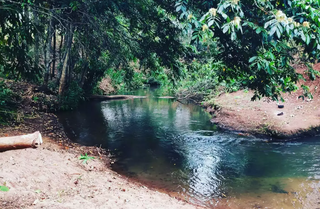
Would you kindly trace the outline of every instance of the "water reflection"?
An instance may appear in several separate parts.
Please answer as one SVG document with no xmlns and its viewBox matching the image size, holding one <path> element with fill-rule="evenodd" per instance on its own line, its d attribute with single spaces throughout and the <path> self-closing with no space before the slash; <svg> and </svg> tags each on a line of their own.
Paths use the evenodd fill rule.
<svg viewBox="0 0 320 209">
<path fill-rule="evenodd" d="M 172 99 L 162 99 L 154 98 L 150 92 L 143 90 L 149 96 L 145 99 L 140 99 L 95 103 L 87 103 L 74 112 L 61 113 L 60 118 L 70 138 L 85 145 L 101 145 L 113 151 L 117 158 L 117 162 L 114 168 L 119 172 L 164 189 L 189 195 L 203 202 L 210 201 L 214 198 L 235 197 L 240 196 L 244 199 L 256 198 L 268 194 L 284 194 L 288 195 L 295 191 L 297 187 L 292 185 L 296 180 L 291 179 L 315 180 L 320 178 L 320 144 L 318 138 L 311 139 L 303 142 L 277 143 L 267 143 L 260 139 L 246 138 L 234 134 L 219 132 L 210 122 L 210 116 L 199 107 L 192 105 L 184 105 Z"/>
</svg>

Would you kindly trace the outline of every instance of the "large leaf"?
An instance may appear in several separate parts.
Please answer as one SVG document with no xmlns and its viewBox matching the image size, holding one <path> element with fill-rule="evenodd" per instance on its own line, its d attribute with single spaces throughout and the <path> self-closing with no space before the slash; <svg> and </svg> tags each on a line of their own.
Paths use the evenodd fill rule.
<svg viewBox="0 0 320 209">
<path fill-rule="evenodd" d="M 252 56 L 249 60 L 249 63 L 251 63 L 257 59 L 257 57 L 255 55 L 253 58 Z"/>
<path fill-rule="evenodd" d="M 277 28 L 275 25 L 274 27 L 272 27 L 269 33 L 270 36 L 274 36 L 272 35 L 276 32 Z"/>
</svg>

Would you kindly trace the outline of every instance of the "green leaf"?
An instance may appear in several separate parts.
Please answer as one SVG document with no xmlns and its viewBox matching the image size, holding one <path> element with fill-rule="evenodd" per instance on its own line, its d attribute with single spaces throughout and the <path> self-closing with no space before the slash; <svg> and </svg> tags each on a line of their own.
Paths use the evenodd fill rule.
<svg viewBox="0 0 320 209">
<path fill-rule="evenodd" d="M 212 20 L 208 22 L 208 27 L 212 26 L 214 22 L 214 20 Z"/>
<path fill-rule="evenodd" d="M 261 70 L 261 66 L 259 62 L 257 65 L 258 70 Z"/>
<path fill-rule="evenodd" d="M 230 26 L 229 25 L 225 25 L 223 28 L 223 33 L 225 33 L 229 30 Z"/>
<path fill-rule="evenodd" d="M 0 191 L 6 192 L 9 191 L 9 188 L 5 186 L 0 186 Z"/>
<path fill-rule="evenodd" d="M 277 35 L 280 40 L 281 35 L 280 30 L 276 30 Z"/>
<path fill-rule="evenodd" d="M 253 58 L 252 56 L 249 60 L 249 63 L 251 63 L 257 59 L 257 57 L 255 55 Z"/>
<path fill-rule="evenodd" d="M 224 19 L 227 19 L 228 17 L 229 16 L 224 13 L 222 12 L 220 13 Z"/>
<path fill-rule="evenodd" d="M 277 29 L 277 27 L 274 27 L 270 30 L 269 35 L 272 36 L 273 36 L 274 32 L 275 33 Z"/>
<path fill-rule="evenodd" d="M 232 42 L 233 41 L 237 39 L 236 33 L 234 32 L 232 32 L 231 37 Z"/>
<path fill-rule="evenodd" d="M 309 35 L 307 33 L 306 38 L 306 44 L 309 45 L 310 41 L 311 40 Z"/>
<path fill-rule="evenodd" d="M 256 29 L 256 33 L 258 34 L 261 33 L 262 29 L 260 27 Z"/>
<path fill-rule="evenodd" d="M 306 37 L 304 33 L 302 31 L 301 33 L 301 37 L 304 42 L 306 42 Z"/>
</svg>

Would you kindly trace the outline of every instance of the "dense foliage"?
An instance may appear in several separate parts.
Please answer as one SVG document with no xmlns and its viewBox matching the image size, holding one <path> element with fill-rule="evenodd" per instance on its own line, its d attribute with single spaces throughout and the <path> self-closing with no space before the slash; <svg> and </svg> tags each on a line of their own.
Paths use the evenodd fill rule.
<svg viewBox="0 0 320 209">
<path fill-rule="evenodd" d="M 239 86 L 253 88 L 256 93 L 254 99 L 263 96 L 278 99 L 282 92 L 296 91 L 298 80 L 304 78 L 293 68 L 293 62 L 298 59 L 308 66 L 308 74 L 312 80 L 320 73 L 312 69 L 312 64 L 318 60 L 320 45 L 320 3 L 315 0 L 284 0 L 226 0 L 197 1 L 183 0 L 112 0 L 108 1 L 74 0 L 45 1 L 35 0 L 0 0 L 0 75 L 9 79 L 22 80 L 42 84 L 58 94 L 63 109 L 73 108 L 87 93 L 91 93 L 104 76 L 108 76 L 116 87 L 122 91 L 126 87 L 140 87 L 143 82 L 156 83 L 166 85 L 170 82 L 169 91 L 178 86 L 183 94 L 193 94 L 200 99 L 218 89 L 221 85 L 230 90 L 237 90 Z M 307 93 L 308 87 L 302 86 Z"/>
<path fill-rule="evenodd" d="M 299 56 L 308 67 L 308 73 L 311 79 L 315 79 L 319 72 L 312 69 L 312 64 L 319 59 L 320 41 L 320 2 L 315 0 L 288 0 L 284 1 L 274 0 L 245 0 L 197 1 L 179 0 L 176 4 L 176 9 L 180 15 L 180 20 L 185 23 L 184 26 L 185 33 L 192 33 L 192 44 L 198 46 L 205 46 L 208 40 L 214 40 L 217 45 L 216 49 L 210 49 L 220 51 L 214 58 L 213 62 L 220 61 L 223 65 L 217 73 L 219 80 L 230 81 L 236 79 L 242 82 L 242 84 L 256 90 L 255 99 L 261 96 L 267 96 L 277 100 L 281 93 L 293 91 L 298 88 L 297 83 L 298 79 L 303 79 L 302 75 L 298 74 L 292 64 Z M 306 91 L 307 87 L 302 86 Z"/>
<path fill-rule="evenodd" d="M 13 93 L 4 83 L 3 81 L 0 81 L 0 124 L 2 124 L 10 120 L 11 119 L 15 118 L 15 107 L 13 103 L 10 101 L 12 101 Z"/>
<path fill-rule="evenodd" d="M 111 1 L 71 0 L 50 1 L 28 0 L 23 1 L 3 0 L 0 3 L 0 66 L 1 74 L 11 79 L 19 79 L 36 82 L 41 84 L 55 86 L 60 96 L 67 90 L 73 81 L 86 92 L 90 92 L 99 80 L 104 76 L 107 69 L 120 70 L 125 71 L 125 81 L 134 86 L 138 82 L 130 82 L 136 75 L 130 63 L 139 60 L 139 68 L 150 71 L 157 70 L 153 68 L 159 65 L 170 69 L 173 79 L 179 75 L 180 65 L 179 58 L 184 54 L 184 48 L 179 39 L 180 31 L 173 20 L 172 13 L 176 11 L 170 1 L 145 0 L 135 1 L 128 0 L 122 1 L 115 0 Z M 50 80 L 55 81 L 58 85 L 51 85 Z"/>
</svg>

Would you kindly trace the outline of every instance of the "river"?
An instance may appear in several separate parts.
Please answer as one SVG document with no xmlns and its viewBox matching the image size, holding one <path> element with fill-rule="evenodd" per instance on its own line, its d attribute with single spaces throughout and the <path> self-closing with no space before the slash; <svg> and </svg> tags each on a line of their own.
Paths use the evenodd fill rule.
<svg viewBox="0 0 320 209">
<path fill-rule="evenodd" d="M 269 142 L 265 139 L 246 137 L 230 132 L 218 130 L 210 121 L 211 116 L 200 107 L 192 104 L 183 104 L 173 99 L 160 99 L 154 90 L 144 89 L 134 93 L 141 95 L 147 95 L 145 99 L 138 99 L 84 103 L 78 110 L 62 113 L 58 116 L 69 138 L 83 145 L 94 145 L 101 146 L 111 151 L 115 159 L 113 169 L 123 175 L 140 182 L 196 204 L 212 207 L 231 208 L 320 208 L 319 194 L 320 164 L 320 137 L 284 142 Z"/>
</svg>

